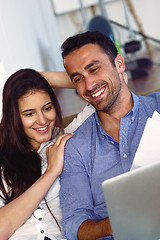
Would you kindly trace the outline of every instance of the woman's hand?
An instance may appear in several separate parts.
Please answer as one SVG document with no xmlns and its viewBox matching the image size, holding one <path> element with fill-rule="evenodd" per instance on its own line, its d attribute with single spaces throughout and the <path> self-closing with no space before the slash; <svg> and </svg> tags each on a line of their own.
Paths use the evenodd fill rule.
<svg viewBox="0 0 160 240">
<path fill-rule="evenodd" d="M 64 134 L 58 137 L 55 143 L 49 146 L 46 150 L 47 160 L 48 164 L 47 171 L 51 170 L 52 171 L 57 174 L 57 178 L 60 175 L 63 169 L 64 159 L 64 148 L 67 140 L 71 138 L 74 135 L 71 133 L 67 133 L 69 134 Z"/>
<path fill-rule="evenodd" d="M 12 236 L 14 232 L 22 226 L 32 214 L 46 194 L 56 179 L 62 171 L 63 167 L 64 157 L 64 147 L 67 140 L 72 137 L 73 134 L 65 134 L 58 137 L 56 143 L 48 147 L 46 151 L 47 155 L 48 166 L 46 172 L 33 184 L 22 194 L 18 197 L 9 203 L 0 208 L 0 239 L 8 239 Z"/>
</svg>

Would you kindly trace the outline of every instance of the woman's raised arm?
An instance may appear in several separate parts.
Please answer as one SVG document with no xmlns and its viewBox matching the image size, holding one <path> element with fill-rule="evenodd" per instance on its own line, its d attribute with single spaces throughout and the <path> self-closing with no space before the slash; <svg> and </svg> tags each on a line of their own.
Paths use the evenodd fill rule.
<svg viewBox="0 0 160 240">
<path fill-rule="evenodd" d="M 48 82 L 52 87 L 57 88 L 67 88 L 74 89 L 75 87 L 72 82 L 70 78 L 66 72 L 64 71 L 55 71 L 51 72 L 51 71 L 49 72 L 40 72 L 40 73 Z"/>
</svg>

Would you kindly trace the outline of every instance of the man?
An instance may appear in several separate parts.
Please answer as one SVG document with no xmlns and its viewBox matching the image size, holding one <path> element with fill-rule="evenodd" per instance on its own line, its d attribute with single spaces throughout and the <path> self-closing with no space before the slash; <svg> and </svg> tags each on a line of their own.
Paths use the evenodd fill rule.
<svg viewBox="0 0 160 240">
<path fill-rule="evenodd" d="M 63 216 L 63 221 L 62 223 L 65 237 L 70 240 L 92 240 L 101 238 L 104 239 L 113 239 L 112 232 L 105 203 L 101 186 L 103 181 L 110 178 L 123 173 L 129 171 L 131 166 L 139 143 L 148 117 L 151 117 L 155 110 L 160 111 L 160 93 L 153 93 L 145 97 L 137 96 L 129 91 L 125 79 L 124 70 L 125 72 L 125 65 L 123 57 L 119 55 L 116 48 L 111 40 L 100 32 L 86 32 L 69 38 L 62 44 L 62 54 L 65 68 L 72 81 L 76 88 L 79 95 L 96 109 L 96 110 L 75 132 L 73 137 L 66 143 L 64 169 L 61 176 L 61 185 L 60 198 Z"/>
</svg>

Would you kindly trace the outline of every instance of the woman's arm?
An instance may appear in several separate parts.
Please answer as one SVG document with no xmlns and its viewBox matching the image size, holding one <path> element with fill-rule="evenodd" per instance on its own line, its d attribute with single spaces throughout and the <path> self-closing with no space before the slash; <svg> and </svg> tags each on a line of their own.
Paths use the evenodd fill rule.
<svg viewBox="0 0 160 240">
<path fill-rule="evenodd" d="M 46 194 L 56 179 L 62 171 L 63 167 L 64 155 L 64 147 L 66 142 L 73 134 L 65 134 L 60 136 L 54 144 L 48 147 L 46 151 L 48 164 L 47 169 L 43 175 L 29 188 L 21 195 L 11 202 L 0 208 L 0 239 L 5 240 L 9 239 L 17 229 L 25 223 L 32 214 Z"/>
<path fill-rule="evenodd" d="M 45 78 L 46 78 L 46 79 L 51 86 L 55 88 L 69 88 L 74 89 L 75 87 L 72 82 L 70 78 L 66 72 L 64 71 L 55 71 L 53 72 L 40 72 L 41 75 Z"/>
</svg>

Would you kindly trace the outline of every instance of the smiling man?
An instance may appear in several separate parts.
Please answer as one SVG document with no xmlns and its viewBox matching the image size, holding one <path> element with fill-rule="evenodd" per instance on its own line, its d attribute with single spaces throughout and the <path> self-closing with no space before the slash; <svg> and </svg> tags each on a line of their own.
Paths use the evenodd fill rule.
<svg viewBox="0 0 160 240">
<path fill-rule="evenodd" d="M 66 143 L 64 168 L 61 177 L 61 185 L 60 198 L 63 215 L 63 222 L 64 236 L 70 240 L 92 240 L 101 238 L 104 239 L 113 239 L 112 232 L 105 203 L 101 186 L 103 181 L 130 170 L 132 163 L 146 123 L 147 118 L 152 116 L 152 113 L 156 110 L 160 113 L 160 93 L 154 93 L 144 97 L 133 94 L 128 88 L 125 79 L 125 65 L 123 57 L 119 55 L 115 46 L 111 40 L 100 32 L 86 32 L 69 38 L 62 44 L 62 54 L 65 68 L 68 74 L 76 88 L 79 95 L 86 101 L 93 106 L 96 110 L 75 132 L 73 137 Z"/>
</svg>

